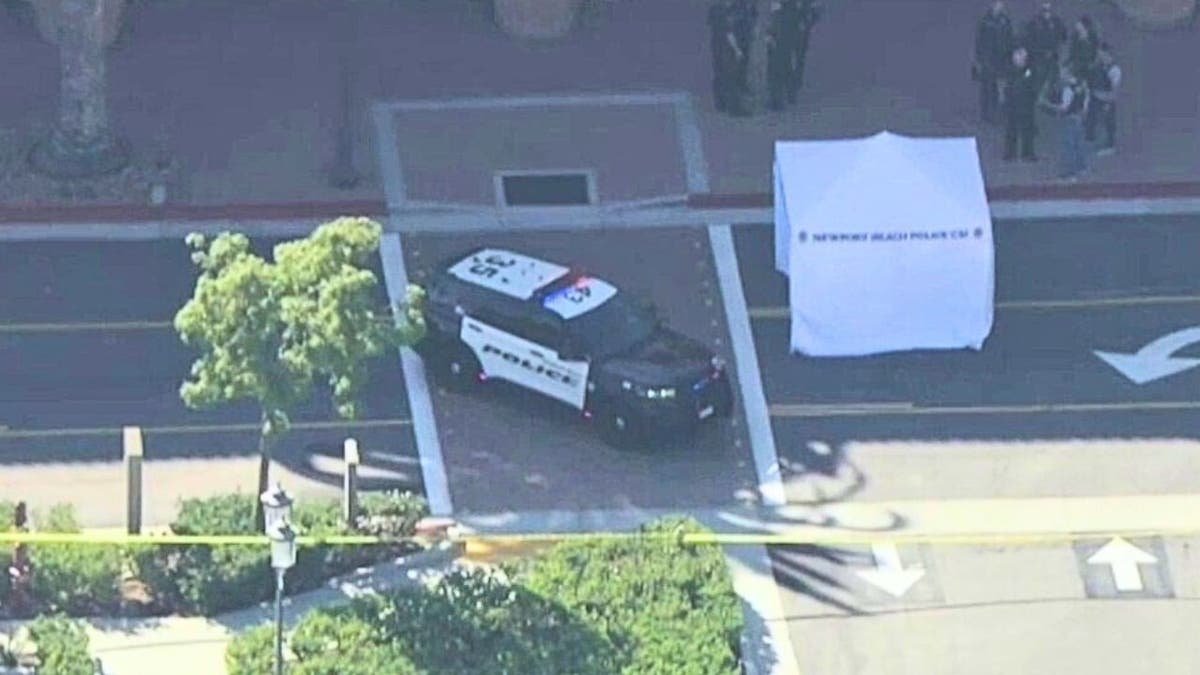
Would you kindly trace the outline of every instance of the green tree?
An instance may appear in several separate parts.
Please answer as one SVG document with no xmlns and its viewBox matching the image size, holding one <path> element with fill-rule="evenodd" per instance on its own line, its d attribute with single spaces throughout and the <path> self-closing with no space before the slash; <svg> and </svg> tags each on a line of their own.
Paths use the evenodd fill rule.
<svg viewBox="0 0 1200 675">
<path fill-rule="evenodd" d="M 382 228 L 367 218 L 341 218 L 323 225 L 308 237 L 275 246 L 272 263 L 253 253 L 246 235 L 226 232 L 210 241 L 195 232 L 186 239 L 200 273 L 193 296 L 175 316 L 175 326 L 183 342 L 201 352 L 181 390 L 181 397 L 190 408 L 201 409 L 243 400 L 255 401 L 261 414 L 259 492 L 266 491 L 272 446 L 290 425 L 289 413 L 311 396 L 318 381 L 323 381 L 332 391 L 337 414 L 350 420 L 359 414 L 357 397 L 368 377 L 368 361 L 400 345 L 413 345 L 425 334 L 422 311 L 423 291 L 411 285 L 402 306 L 388 310 L 377 303 L 378 280 L 368 265 L 380 245 Z M 256 508 L 256 525 L 262 527 L 261 505 Z"/>
</svg>

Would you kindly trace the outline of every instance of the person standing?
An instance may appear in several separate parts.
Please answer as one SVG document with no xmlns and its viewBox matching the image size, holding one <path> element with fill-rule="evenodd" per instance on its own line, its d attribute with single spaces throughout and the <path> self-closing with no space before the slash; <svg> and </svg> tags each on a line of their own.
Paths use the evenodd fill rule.
<svg viewBox="0 0 1200 675">
<path fill-rule="evenodd" d="M 749 114 L 748 110 L 742 104 L 750 94 L 749 80 L 749 56 L 757 15 L 757 11 L 753 4 L 753 0 L 735 0 L 732 13 L 732 26 L 738 52 L 737 69 L 737 93 L 739 101 L 739 107 L 734 111 L 735 115 L 744 116 Z"/>
<path fill-rule="evenodd" d="M 709 7 L 708 20 L 713 66 L 713 91 L 716 109 L 721 112 L 735 115 L 743 107 L 739 90 L 739 63 L 743 57 L 734 32 L 733 16 L 733 0 L 717 0 Z"/>
<path fill-rule="evenodd" d="M 1086 79 L 1089 71 L 1095 63 L 1099 45 L 1099 36 L 1098 29 L 1093 20 L 1085 14 L 1074 25 L 1067 52 L 1067 63 L 1077 78 Z"/>
<path fill-rule="evenodd" d="M 1116 110 L 1116 101 L 1117 91 L 1121 83 L 1122 71 L 1115 61 L 1109 45 L 1101 43 L 1098 49 L 1097 58 L 1089 74 L 1088 85 L 1092 95 L 1086 118 L 1085 133 L 1085 141 L 1092 142 L 1096 140 L 1097 127 L 1103 125 L 1105 133 L 1105 140 L 1097 151 L 1097 155 L 1108 155 L 1115 152 Z"/>
<path fill-rule="evenodd" d="M 1052 105 L 1053 110 L 1062 118 L 1061 137 L 1061 165 L 1060 178 L 1074 183 L 1087 169 L 1087 152 L 1084 136 L 1084 120 L 1088 107 L 1088 92 L 1085 84 L 1071 72 L 1070 68 L 1062 66 L 1060 74 L 1063 85 L 1057 102 Z"/>
<path fill-rule="evenodd" d="M 782 110 L 789 91 L 789 87 L 792 77 L 792 40 L 796 39 L 786 22 L 787 18 L 781 1 L 771 2 L 767 36 L 767 53 L 768 107 L 774 111 Z"/>
<path fill-rule="evenodd" d="M 973 73 L 980 86 L 980 110 L 983 121 L 993 123 L 999 108 L 999 95 L 1002 77 L 1005 71 L 1010 65 L 1010 59 L 1015 45 L 1012 23 L 1002 0 L 996 0 L 979 21 L 976 32 Z"/>
<path fill-rule="evenodd" d="M 1023 31 L 1023 43 L 1027 47 L 1031 64 L 1034 69 L 1040 89 L 1055 76 L 1061 57 L 1062 50 L 1068 39 L 1066 24 L 1054 11 L 1050 2 L 1044 2 L 1041 7 L 1039 13 L 1027 22 Z"/>
<path fill-rule="evenodd" d="M 1019 47 L 1012 52 L 1010 70 L 1004 80 L 1003 106 L 1005 119 L 1005 161 L 1012 161 L 1016 159 L 1018 148 L 1025 161 L 1036 161 L 1037 157 L 1034 148 L 1034 141 L 1036 133 L 1035 112 L 1038 90 L 1037 77 L 1029 61 L 1027 50 Z"/>
<path fill-rule="evenodd" d="M 791 51 L 791 85 L 788 91 L 788 100 L 792 103 L 796 102 L 798 92 L 803 86 L 806 58 L 813 29 L 820 19 L 823 11 L 822 7 L 813 0 L 788 0 L 787 4 L 792 5 L 791 16 L 788 20 L 794 27 L 794 32 L 790 39 Z"/>
</svg>

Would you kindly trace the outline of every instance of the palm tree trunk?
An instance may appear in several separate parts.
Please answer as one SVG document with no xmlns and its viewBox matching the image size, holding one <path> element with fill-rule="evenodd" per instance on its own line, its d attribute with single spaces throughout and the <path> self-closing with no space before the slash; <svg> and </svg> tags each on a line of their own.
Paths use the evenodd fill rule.
<svg viewBox="0 0 1200 675">
<path fill-rule="evenodd" d="M 57 123 L 48 137 L 34 148 L 29 160 L 35 169 L 58 178 L 82 178 L 106 174 L 121 169 L 129 162 L 128 146 L 112 135 L 107 106 L 107 75 L 104 49 L 103 0 L 62 0 L 58 43 L 60 58 L 60 97 Z"/>
</svg>

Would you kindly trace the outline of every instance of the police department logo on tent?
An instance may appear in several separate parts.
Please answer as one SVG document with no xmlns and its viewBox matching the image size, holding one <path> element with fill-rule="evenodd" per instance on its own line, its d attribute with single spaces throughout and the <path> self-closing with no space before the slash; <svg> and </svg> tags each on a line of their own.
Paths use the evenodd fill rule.
<svg viewBox="0 0 1200 675">
<path fill-rule="evenodd" d="M 877 242 L 901 242 L 912 241 L 929 242 L 962 240 L 971 238 L 971 231 L 964 229 L 954 229 L 950 230 L 925 230 L 873 232 L 817 232 L 812 234 L 813 243 L 854 243 Z M 805 242 L 807 234 L 801 232 L 798 236 L 801 242 Z M 983 234 L 981 228 L 975 236 L 979 237 Z"/>
</svg>

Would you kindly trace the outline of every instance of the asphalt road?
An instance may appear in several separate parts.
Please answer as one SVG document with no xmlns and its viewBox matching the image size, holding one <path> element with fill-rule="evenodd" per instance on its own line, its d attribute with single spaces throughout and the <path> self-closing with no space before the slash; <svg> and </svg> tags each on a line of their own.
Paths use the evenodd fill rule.
<svg viewBox="0 0 1200 675">
<path fill-rule="evenodd" d="M 148 461 L 171 458 L 212 458 L 249 455 L 257 452 L 256 412 L 252 405 L 233 405 L 205 411 L 187 410 L 177 392 L 194 356 L 180 341 L 168 323 L 193 291 L 195 272 L 182 241 L 148 242 L 6 242 L 0 250 L 0 336 L 0 426 L 0 461 L 7 465 L 118 460 L 121 453 L 120 426 L 145 426 Z M 347 428 L 328 425 L 337 420 L 326 396 L 319 392 L 293 415 L 296 428 L 283 438 L 276 454 L 280 463 L 297 473 L 331 485 L 341 485 L 340 471 L 335 471 L 344 437 L 354 435 L 364 452 L 364 464 L 372 469 L 386 469 L 389 478 L 364 482 L 367 488 L 421 489 L 421 478 L 398 356 L 390 354 L 374 363 L 371 381 L 363 396 L 364 418 L 387 423 Z M 255 242 L 255 250 L 266 254 L 275 242 L 267 239 Z M 376 264 L 383 304 L 382 273 Z M 133 326 L 112 326 L 128 322 L 150 322 Z M 86 324 L 65 330 L 65 324 Z"/>
<path fill-rule="evenodd" d="M 738 226 L 735 238 L 764 386 L 790 499 L 811 496 L 799 487 L 814 474 L 854 475 L 837 497 L 864 501 L 1055 497 L 1196 492 L 1200 451 L 1200 370 L 1190 370 L 1142 385 L 1134 384 L 1091 351 L 1134 352 L 1159 336 L 1200 324 L 1200 283 L 1191 254 L 1200 244 L 1200 217 L 1086 219 L 996 223 L 996 311 L 994 328 L 982 351 L 907 352 L 852 359 L 789 355 L 786 278 L 774 271 L 771 226 Z M 775 547 L 772 557 L 801 671 L 887 674 L 981 672 L 1140 672 L 1153 662 L 1155 672 L 1186 673 L 1196 669 L 1166 637 L 1191 621 L 1189 606 L 1162 597 L 1194 597 L 1196 579 L 1186 570 L 1189 542 L 1169 542 L 1157 569 L 1172 571 L 1137 603 L 1105 604 L 1089 590 L 1113 584 L 1107 570 L 1083 563 L 1070 544 L 1035 547 L 936 545 L 900 547 L 903 567 L 922 566 L 926 574 L 900 600 L 863 581 L 857 573 L 876 564 L 869 548 Z M 1176 356 L 1200 356 L 1196 344 L 1177 350 Z M 1156 628 L 1130 631 L 1131 620 Z"/>
<path fill-rule="evenodd" d="M 568 408 L 501 385 L 465 395 L 447 393 L 431 385 L 438 429 L 456 511 L 477 512 L 638 507 L 686 508 L 729 504 L 754 485 L 755 471 L 740 409 L 733 419 L 705 428 L 690 445 L 621 452 L 602 443 L 592 429 Z M 405 235 L 402 240 L 411 277 L 419 283 L 432 264 L 477 245 L 505 247 L 551 260 L 577 264 L 624 289 L 653 299 L 671 326 L 708 344 L 730 361 L 728 332 L 705 229 L 681 229 L 593 232 L 545 232 L 518 234 Z"/>
<path fill-rule="evenodd" d="M 1143 385 L 1134 384 L 1092 353 L 1096 349 L 1131 353 L 1163 334 L 1200 324 L 1200 279 L 1187 252 L 1200 244 L 1200 218 L 1163 217 L 1151 219 L 1118 218 L 1028 222 L 1004 221 L 995 226 L 997 284 L 995 326 L 982 351 L 908 352 L 861 358 L 812 358 L 788 354 L 788 322 L 784 313 L 766 319 L 760 309 L 786 307 L 785 278 L 773 270 L 771 226 L 746 225 L 736 229 L 735 238 L 748 306 L 752 309 L 754 335 L 781 461 L 794 472 L 826 461 L 810 452 L 813 442 L 837 448 L 858 440 L 901 440 L 1102 438 L 1117 435 L 1192 436 L 1200 409 L 1195 391 L 1200 382 L 1200 370 L 1191 370 Z M 852 415 L 825 415 L 822 406 L 871 406 L 874 410 Z M 1176 352 L 1179 357 L 1200 354 L 1195 344 Z M 1185 301 L 1163 301 L 1163 296 L 1197 296 Z M 1109 303 L 1113 298 L 1134 299 L 1132 304 Z"/>
</svg>

